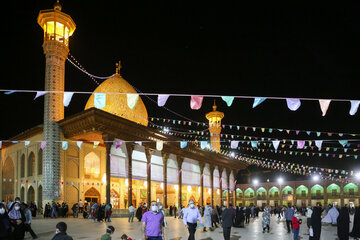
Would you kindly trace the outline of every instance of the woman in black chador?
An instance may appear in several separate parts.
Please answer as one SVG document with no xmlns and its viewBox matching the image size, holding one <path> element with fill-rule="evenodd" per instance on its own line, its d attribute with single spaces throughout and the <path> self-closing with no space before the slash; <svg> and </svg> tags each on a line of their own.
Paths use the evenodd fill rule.
<svg viewBox="0 0 360 240">
<path fill-rule="evenodd" d="M 313 210 L 313 212 L 311 216 L 311 226 L 313 230 L 313 234 L 312 238 L 310 235 L 309 239 L 314 240 L 320 240 L 321 232 L 321 208 L 319 207 L 314 207 Z"/>
<path fill-rule="evenodd" d="M 235 220 L 234 227 L 244 227 L 244 212 L 242 208 L 243 207 L 236 207 L 236 211 Z"/>
<path fill-rule="evenodd" d="M 356 207 L 354 218 L 354 222 L 352 231 L 350 232 L 350 236 L 356 239 L 360 239 L 360 207 Z"/>
<path fill-rule="evenodd" d="M 339 240 L 349 240 L 349 228 L 350 222 L 349 211 L 347 207 L 342 207 L 339 213 L 339 215 L 337 219 L 337 232 Z"/>
</svg>

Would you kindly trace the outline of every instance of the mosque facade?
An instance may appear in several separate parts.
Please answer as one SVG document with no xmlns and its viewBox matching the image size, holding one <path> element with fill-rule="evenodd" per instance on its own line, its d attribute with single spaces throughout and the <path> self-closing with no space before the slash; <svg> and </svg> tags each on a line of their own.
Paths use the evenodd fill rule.
<svg viewBox="0 0 360 240">
<path fill-rule="evenodd" d="M 70 16 L 62 12 L 58 1 L 52 9 L 39 11 L 38 22 L 44 31 L 44 39 L 43 48 L 46 61 L 45 72 L 45 90 L 44 123 L 18 134 L 2 144 L 0 171 L 2 182 L 0 186 L 0 197 L 6 201 L 18 196 L 25 202 L 36 202 L 40 207 L 50 201 L 64 201 L 70 204 L 76 203 L 80 200 L 90 202 L 111 203 L 115 209 L 126 209 L 130 203 L 136 206 L 142 203 L 148 203 L 153 200 L 162 202 L 165 206 L 176 205 L 186 205 L 190 198 L 200 205 L 211 203 L 215 205 L 235 203 L 235 188 L 237 172 L 247 167 L 244 163 L 219 153 L 222 112 L 216 111 L 216 105 L 213 112 L 207 115 L 210 127 L 209 131 L 214 133 L 211 139 L 212 150 L 201 149 L 197 144 L 189 142 L 186 148 L 181 148 L 179 143 L 182 139 L 148 127 L 148 113 L 140 96 L 134 109 L 127 105 L 127 94 L 138 92 L 120 75 L 120 65 L 116 68 L 116 73 L 98 86 L 90 97 L 83 111 L 71 116 L 64 116 L 63 94 L 65 82 L 65 63 L 69 49 L 69 39 L 76 27 Z M 118 94 L 106 94 L 106 105 L 100 109 L 96 107 L 96 93 L 107 93 L 105 92 Z"/>
</svg>

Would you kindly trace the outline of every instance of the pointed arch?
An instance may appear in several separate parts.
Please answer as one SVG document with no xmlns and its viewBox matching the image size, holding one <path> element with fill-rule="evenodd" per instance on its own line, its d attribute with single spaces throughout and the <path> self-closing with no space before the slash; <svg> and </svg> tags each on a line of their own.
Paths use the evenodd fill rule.
<svg viewBox="0 0 360 240">
<path fill-rule="evenodd" d="M 34 152 L 31 151 L 28 157 L 27 162 L 27 174 L 28 178 L 30 176 L 34 176 L 35 160 L 35 156 Z"/>
<path fill-rule="evenodd" d="M 7 203 L 11 198 L 13 201 L 14 197 L 14 186 L 15 188 L 14 182 L 15 170 L 13 160 L 9 157 L 7 157 L 4 163 L 2 170 L 2 175 L 3 179 L 2 184 L 2 194 L 3 198 Z"/>
<path fill-rule="evenodd" d="M 25 177 L 25 154 L 22 154 L 20 158 L 20 176 L 21 178 Z"/>
<path fill-rule="evenodd" d="M 27 201 L 28 203 L 35 202 L 35 191 L 33 187 L 34 186 L 30 186 L 27 191 Z"/>
<path fill-rule="evenodd" d="M 38 154 L 37 169 L 37 173 L 38 175 L 42 175 L 43 169 L 43 151 L 41 148 L 38 150 Z"/>
</svg>

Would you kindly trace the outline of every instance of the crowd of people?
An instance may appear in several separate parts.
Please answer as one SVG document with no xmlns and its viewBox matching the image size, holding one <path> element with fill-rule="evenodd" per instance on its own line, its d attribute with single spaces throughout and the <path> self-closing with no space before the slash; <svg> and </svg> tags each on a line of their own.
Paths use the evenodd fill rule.
<svg viewBox="0 0 360 240">
<path fill-rule="evenodd" d="M 195 206 L 194 200 L 190 200 L 187 207 L 181 206 L 178 208 L 174 205 L 170 206 L 168 210 L 169 215 L 182 220 L 188 231 L 189 236 L 188 240 L 194 240 L 196 230 L 201 228 L 203 232 L 212 231 L 218 227 L 222 227 L 223 236 L 225 240 L 230 239 L 231 227 L 243 228 L 256 221 L 250 219 L 259 218 L 259 213 L 262 213 L 261 222 L 263 233 L 269 233 L 271 229 L 271 215 L 277 216 L 278 221 L 285 220 L 287 232 L 293 234 L 293 240 L 299 240 L 300 227 L 303 221 L 302 216 L 306 222 L 309 239 L 320 239 L 322 224 L 336 226 L 337 230 L 337 235 L 339 240 L 348 240 L 351 236 L 355 239 L 360 239 L 360 207 L 355 207 L 353 203 L 340 208 L 335 204 L 322 208 L 320 204 L 313 207 L 298 207 L 289 205 L 280 207 L 263 206 L 263 207 L 252 206 L 246 207 L 229 205 L 229 207 L 221 206 L 216 206 L 212 207 L 209 202 L 206 206 Z M 24 239 L 25 232 L 29 232 L 33 239 L 38 238 L 31 227 L 32 218 L 36 216 L 38 211 L 42 213 L 37 207 L 35 203 L 26 204 L 17 197 L 14 202 L 10 201 L 0 203 L 0 239 Z M 165 216 L 165 212 L 160 202 L 152 201 L 149 206 L 145 203 L 139 205 L 137 209 L 132 205 L 129 206 L 129 216 L 128 221 L 132 223 L 135 216 L 142 223 L 143 239 L 156 240 L 164 239 L 164 229 L 167 225 Z M 80 213 L 84 219 L 92 219 L 96 222 L 106 221 L 111 222 L 112 207 L 111 204 L 85 203 L 81 200 L 72 206 L 73 217 L 77 218 Z M 50 218 L 67 217 L 69 210 L 67 203 L 52 202 L 45 205 L 44 214 L 45 218 Z M 56 234 L 52 239 L 59 240 L 63 239 L 68 240 L 72 238 L 66 234 L 67 225 L 63 222 L 59 222 L 56 226 Z M 106 232 L 100 239 L 105 240 L 110 239 L 115 230 L 114 226 L 108 226 Z M 124 234 L 121 239 L 132 239 Z"/>
</svg>

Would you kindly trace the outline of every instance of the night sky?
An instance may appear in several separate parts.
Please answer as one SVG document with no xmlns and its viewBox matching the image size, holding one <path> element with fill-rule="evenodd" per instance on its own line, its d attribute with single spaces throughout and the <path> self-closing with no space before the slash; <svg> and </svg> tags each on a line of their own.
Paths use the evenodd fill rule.
<svg viewBox="0 0 360 240">
<path fill-rule="evenodd" d="M 98 76 L 111 76 L 115 71 L 115 62 L 122 60 L 121 75 L 131 84 L 143 92 L 152 93 L 172 93 L 259 96 L 360 99 L 359 39 L 360 35 L 360 4 L 341 5 L 328 2 L 324 5 L 290 5 L 278 4 L 250 6 L 243 5 L 241 1 L 196 2 L 169 1 L 165 3 L 154 1 L 141 3 L 137 1 L 61 1 L 62 11 L 70 15 L 78 26 L 70 40 L 70 52 L 87 71 Z M 10 1 L 8 8 L 13 16 L 2 15 L 4 37 L 3 54 L 1 89 L 44 90 L 45 61 L 42 49 L 43 31 L 37 23 L 37 16 L 40 10 L 52 8 L 54 1 L 25 1 L 21 3 Z M 230 108 L 219 97 L 216 101 L 219 110 L 225 113 L 224 124 L 331 132 L 360 133 L 360 111 L 354 116 L 349 116 L 350 102 L 332 102 L 325 117 L 321 116 L 320 104 L 315 101 L 303 101 L 299 110 L 292 112 L 287 108 L 285 100 L 268 100 L 252 110 L 252 99 L 235 99 Z M 1 124 L 0 140 L 4 140 L 43 122 L 43 96 L 33 101 L 34 94 L 17 93 L 7 96 L 0 92 Z M 331 158 L 301 157 L 268 153 L 270 158 L 322 167 L 360 169 L 360 160 Z M 205 98 L 201 110 L 190 110 L 189 97 L 169 97 L 166 107 L 189 119 L 202 122 L 206 121 L 205 114 L 210 111 L 215 98 Z M 94 81 L 66 61 L 65 91 L 92 91 L 98 86 Z M 185 120 L 181 117 L 161 108 L 143 96 L 149 116 Z M 66 116 L 82 111 L 89 96 L 75 95 L 66 111 Z M 290 137 L 283 133 L 263 134 L 258 130 L 254 135 L 280 138 Z M 224 129 L 224 133 L 243 134 L 247 132 Z M 311 137 L 299 134 L 298 139 L 316 138 L 314 133 Z"/>
</svg>

